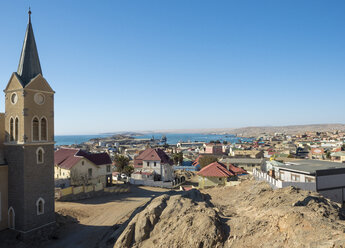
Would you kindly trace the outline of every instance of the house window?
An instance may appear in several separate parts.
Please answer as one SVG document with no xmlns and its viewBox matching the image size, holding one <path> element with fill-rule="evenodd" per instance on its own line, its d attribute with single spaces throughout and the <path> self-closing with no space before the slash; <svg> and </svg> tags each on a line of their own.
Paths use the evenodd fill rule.
<svg viewBox="0 0 345 248">
<path fill-rule="evenodd" d="M 285 173 L 284 172 L 280 172 L 280 180 L 284 181 L 285 179 Z"/>
<path fill-rule="evenodd" d="M 44 214 L 44 206 L 45 202 L 43 198 L 40 197 L 37 201 L 36 203 L 37 211 L 37 215 L 41 215 Z"/>
<path fill-rule="evenodd" d="M 156 167 L 156 162 L 154 162 L 154 167 Z"/>
<path fill-rule="evenodd" d="M 18 141 L 18 137 L 19 125 L 19 120 L 17 116 L 15 120 L 15 125 L 14 129 L 15 137 L 14 136 L 15 141 Z"/>
<path fill-rule="evenodd" d="M 315 182 L 315 179 L 311 177 L 305 177 L 305 182 Z"/>
<path fill-rule="evenodd" d="M 46 142 L 47 138 L 47 122 L 46 118 L 43 117 L 41 120 L 41 140 L 45 140 Z"/>
<path fill-rule="evenodd" d="M 92 168 L 88 169 L 88 176 L 89 178 L 92 177 Z"/>
<path fill-rule="evenodd" d="M 299 182 L 300 180 L 300 176 L 295 174 L 291 174 L 291 181 L 294 181 Z"/>
<path fill-rule="evenodd" d="M 84 165 L 84 161 L 82 161 L 82 165 Z"/>
<path fill-rule="evenodd" d="M 10 119 L 10 141 L 14 141 L 14 121 L 12 117 Z"/>
<path fill-rule="evenodd" d="M 37 160 L 37 164 L 41 164 L 44 163 L 44 151 L 42 147 L 39 147 L 36 151 Z"/>
<path fill-rule="evenodd" d="M 147 162 L 147 167 L 149 167 L 149 162 Z"/>
<path fill-rule="evenodd" d="M 110 168 L 111 169 L 109 164 L 108 166 L 107 164 L 106 171 L 109 172 L 110 172 Z"/>
<path fill-rule="evenodd" d="M 32 140 L 34 141 L 38 141 L 39 139 L 39 121 L 37 117 L 35 117 L 32 121 Z"/>
</svg>

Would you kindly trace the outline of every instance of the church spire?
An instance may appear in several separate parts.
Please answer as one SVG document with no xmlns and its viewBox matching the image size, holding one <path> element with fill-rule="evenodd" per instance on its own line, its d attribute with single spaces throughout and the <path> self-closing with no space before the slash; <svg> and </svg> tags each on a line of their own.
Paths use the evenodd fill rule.
<svg viewBox="0 0 345 248">
<path fill-rule="evenodd" d="M 42 74 L 38 53 L 35 40 L 31 22 L 31 11 L 29 7 L 29 19 L 26 31 L 22 50 L 18 67 L 17 73 L 20 77 L 21 78 L 24 85 L 24 86 L 29 83 L 31 79 L 35 77 L 39 74 Z"/>
</svg>

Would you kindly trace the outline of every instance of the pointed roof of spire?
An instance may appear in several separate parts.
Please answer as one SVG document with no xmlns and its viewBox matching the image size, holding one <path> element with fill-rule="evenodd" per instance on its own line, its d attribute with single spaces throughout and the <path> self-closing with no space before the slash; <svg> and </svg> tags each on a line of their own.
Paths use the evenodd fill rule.
<svg viewBox="0 0 345 248">
<path fill-rule="evenodd" d="M 27 27 L 25 36 L 22 50 L 18 67 L 17 73 L 20 77 L 24 85 L 22 86 L 24 86 L 30 82 L 30 80 L 37 76 L 38 74 L 42 74 L 38 53 L 35 40 L 31 22 L 31 11 L 29 7 L 29 21 Z"/>
</svg>

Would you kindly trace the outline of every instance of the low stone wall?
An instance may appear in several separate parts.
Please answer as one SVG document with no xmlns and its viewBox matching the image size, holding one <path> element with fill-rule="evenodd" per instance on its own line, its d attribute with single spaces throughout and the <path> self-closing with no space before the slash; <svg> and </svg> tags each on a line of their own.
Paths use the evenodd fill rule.
<svg viewBox="0 0 345 248">
<path fill-rule="evenodd" d="M 130 186 L 125 184 L 122 185 L 105 188 L 104 187 L 102 183 L 101 183 L 94 185 L 82 186 L 74 187 L 70 187 L 62 189 L 58 188 L 55 188 L 55 198 L 58 200 L 62 201 L 77 200 L 84 199 L 92 197 L 99 195 L 101 195 L 104 193 L 121 193 L 130 192 Z"/>
<path fill-rule="evenodd" d="M 135 185 L 139 185 L 155 187 L 169 188 L 173 188 L 173 186 L 172 182 L 155 181 L 151 180 L 139 180 L 131 178 L 130 181 L 131 184 Z M 177 184 L 176 186 L 178 186 Z"/>
</svg>

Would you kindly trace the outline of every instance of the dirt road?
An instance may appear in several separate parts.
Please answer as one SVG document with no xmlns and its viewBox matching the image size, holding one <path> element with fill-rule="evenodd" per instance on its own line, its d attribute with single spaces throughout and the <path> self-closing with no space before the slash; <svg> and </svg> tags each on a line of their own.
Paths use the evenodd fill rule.
<svg viewBox="0 0 345 248">
<path fill-rule="evenodd" d="M 115 195 L 111 195 L 92 199 L 88 199 L 77 202 L 56 202 L 56 212 L 66 214 L 78 219 L 80 223 L 70 224 L 64 226 L 57 240 L 52 240 L 40 247 L 59 248 L 75 248 L 79 247 L 88 248 L 94 248 L 98 242 L 107 232 L 113 225 L 119 222 L 125 217 L 129 216 L 135 209 L 143 205 L 153 197 L 160 195 L 168 190 L 159 188 L 147 187 L 135 187 L 133 186 L 130 193 Z"/>
</svg>

